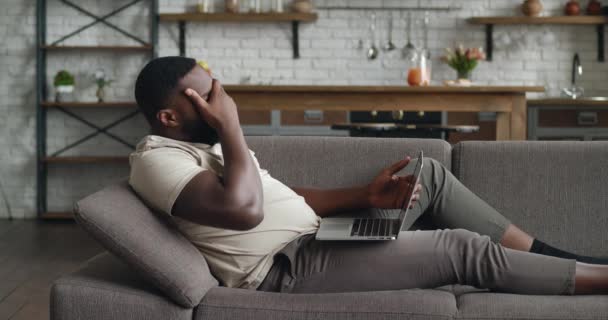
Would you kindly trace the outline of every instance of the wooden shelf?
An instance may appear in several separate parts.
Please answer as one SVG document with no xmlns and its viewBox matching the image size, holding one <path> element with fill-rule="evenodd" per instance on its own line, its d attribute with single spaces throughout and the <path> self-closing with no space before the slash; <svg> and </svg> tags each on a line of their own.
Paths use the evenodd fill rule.
<svg viewBox="0 0 608 320">
<path fill-rule="evenodd" d="M 69 51 L 122 51 L 150 51 L 153 49 L 153 45 L 135 46 L 62 46 L 51 46 L 46 45 L 40 47 L 45 50 L 54 51 L 62 51 L 60 50 Z"/>
<path fill-rule="evenodd" d="M 45 212 L 40 215 L 40 219 L 47 220 L 73 220 L 75 215 L 71 212 Z"/>
<path fill-rule="evenodd" d="M 124 163 L 128 162 L 128 156 L 74 156 L 70 157 L 46 157 L 42 160 L 47 163 L 53 163 L 60 164 L 58 163 L 73 164 L 101 163 Z"/>
<path fill-rule="evenodd" d="M 538 17 L 516 16 L 496 16 L 492 17 L 473 17 L 466 20 L 472 24 L 486 25 L 486 46 L 487 60 L 490 61 L 493 59 L 493 35 L 494 25 L 587 25 L 596 27 L 597 39 L 598 61 L 605 62 L 605 50 L 604 46 L 605 30 L 605 25 L 608 24 L 608 17 L 602 16 L 554 16 Z"/>
<path fill-rule="evenodd" d="M 44 107 L 58 107 L 81 108 L 90 108 L 94 107 L 109 108 L 128 108 L 137 107 L 137 102 L 77 102 L 59 102 L 45 101 L 40 104 Z"/>
<path fill-rule="evenodd" d="M 179 33 L 178 40 L 179 52 L 180 56 L 186 56 L 186 22 L 235 22 L 239 23 L 262 22 L 268 23 L 275 22 L 290 22 L 292 25 L 292 41 L 293 55 L 294 59 L 300 58 L 299 47 L 299 23 L 304 22 L 312 22 L 318 19 L 317 13 L 298 13 L 288 12 L 286 13 L 167 13 L 159 15 L 159 20 L 166 22 L 178 22 Z"/>
<path fill-rule="evenodd" d="M 551 24 L 574 25 L 599 25 L 608 23 L 608 18 L 601 16 L 554 16 L 538 17 L 516 16 L 497 16 L 493 17 L 474 17 L 467 20 L 473 24 L 511 25 L 526 24 L 538 25 Z"/>
<path fill-rule="evenodd" d="M 171 21 L 175 22 L 179 21 L 220 22 L 288 22 L 292 21 L 307 22 L 312 22 L 317 20 L 318 16 L 316 13 L 177 13 L 175 14 L 160 14 L 159 17 L 160 21 Z"/>
</svg>

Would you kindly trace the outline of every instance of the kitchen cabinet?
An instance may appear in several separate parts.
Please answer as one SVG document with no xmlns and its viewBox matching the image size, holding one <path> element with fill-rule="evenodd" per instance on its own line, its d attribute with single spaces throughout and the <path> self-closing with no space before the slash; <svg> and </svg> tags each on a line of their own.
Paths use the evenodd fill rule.
<svg viewBox="0 0 608 320">
<path fill-rule="evenodd" d="M 608 101 L 601 101 L 562 99 L 537 99 L 528 101 L 528 140 L 546 140 L 589 141 L 608 140 Z"/>
</svg>

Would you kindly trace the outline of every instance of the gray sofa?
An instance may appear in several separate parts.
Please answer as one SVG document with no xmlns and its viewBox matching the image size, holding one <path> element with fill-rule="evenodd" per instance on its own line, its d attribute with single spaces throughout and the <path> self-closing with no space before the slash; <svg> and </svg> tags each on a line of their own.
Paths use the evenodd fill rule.
<svg viewBox="0 0 608 320">
<path fill-rule="evenodd" d="M 58 279 L 51 288 L 51 319 L 390 319 L 608 319 L 608 296 L 529 296 L 495 293 L 464 286 L 453 285 L 440 288 L 374 292 L 323 294 L 277 294 L 221 287 L 211 274 L 201 254 L 160 215 L 149 210 L 124 182 L 100 191 L 78 202 L 75 208 L 76 220 L 110 251 L 92 259 L 76 272 Z M 557 246 L 583 254 L 608 256 L 608 142 L 467 142 L 452 146 L 440 140 L 290 137 L 249 137 L 248 141 L 263 167 L 288 185 L 336 187 L 365 183 L 377 173 L 380 168 L 420 149 L 450 168 L 462 182 L 524 229 Z"/>
</svg>

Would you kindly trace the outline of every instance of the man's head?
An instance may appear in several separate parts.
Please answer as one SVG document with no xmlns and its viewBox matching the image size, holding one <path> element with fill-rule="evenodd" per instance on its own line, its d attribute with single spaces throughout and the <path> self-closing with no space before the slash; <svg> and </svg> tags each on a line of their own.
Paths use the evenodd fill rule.
<svg viewBox="0 0 608 320">
<path fill-rule="evenodd" d="M 135 87 L 135 95 L 138 106 L 150 124 L 154 133 L 170 138 L 191 142 L 204 143 L 212 145 L 218 142 L 218 133 L 203 120 L 188 97 L 183 92 L 188 88 L 195 90 L 203 99 L 207 100 L 212 88 L 212 79 L 208 72 L 198 65 L 194 59 L 182 57 L 162 57 L 150 61 L 143 69 L 138 76 Z"/>
</svg>

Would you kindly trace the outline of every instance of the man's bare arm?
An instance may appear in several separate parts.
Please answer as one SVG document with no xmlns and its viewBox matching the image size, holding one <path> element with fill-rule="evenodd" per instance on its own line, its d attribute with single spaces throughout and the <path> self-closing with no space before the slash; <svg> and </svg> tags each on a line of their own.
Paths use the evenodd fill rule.
<svg viewBox="0 0 608 320">
<path fill-rule="evenodd" d="M 421 185 L 415 183 L 413 175 L 398 177 L 395 174 L 406 166 L 410 161 L 409 157 L 384 169 L 380 173 L 369 185 L 350 188 L 326 190 L 307 188 L 292 188 L 296 193 L 303 197 L 307 203 L 315 212 L 319 217 L 327 217 L 335 214 L 362 209 L 375 208 L 381 208 L 392 209 L 401 208 L 411 192 L 412 188 L 414 193 L 412 204 L 418 200 L 421 189 Z"/>
<path fill-rule="evenodd" d="M 313 209 L 318 216 L 323 217 L 327 217 L 333 214 L 361 209 L 371 208 L 369 201 L 369 187 L 354 187 L 350 188 L 326 190 L 309 188 L 293 188 L 294 191 L 305 199 L 306 203 Z"/>
<path fill-rule="evenodd" d="M 263 193 L 259 173 L 252 158 L 240 127 L 234 102 L 225 92 L 218 81 L 214 80 L 211 96 L 208 103 L 204 100 L 193 90 L 187 88 L 186 93 L 198 109 L 203 119 L 218 132 L 224 158 L 224 171 L 222 180 L 210 171 L 201 172 L 189 182 L 179 195 L 172 210 L 174 215 L 199 224 L 222 228 L 237 230 L 246 230 L 254 228 L 263 220 Z"/>
</svg>

